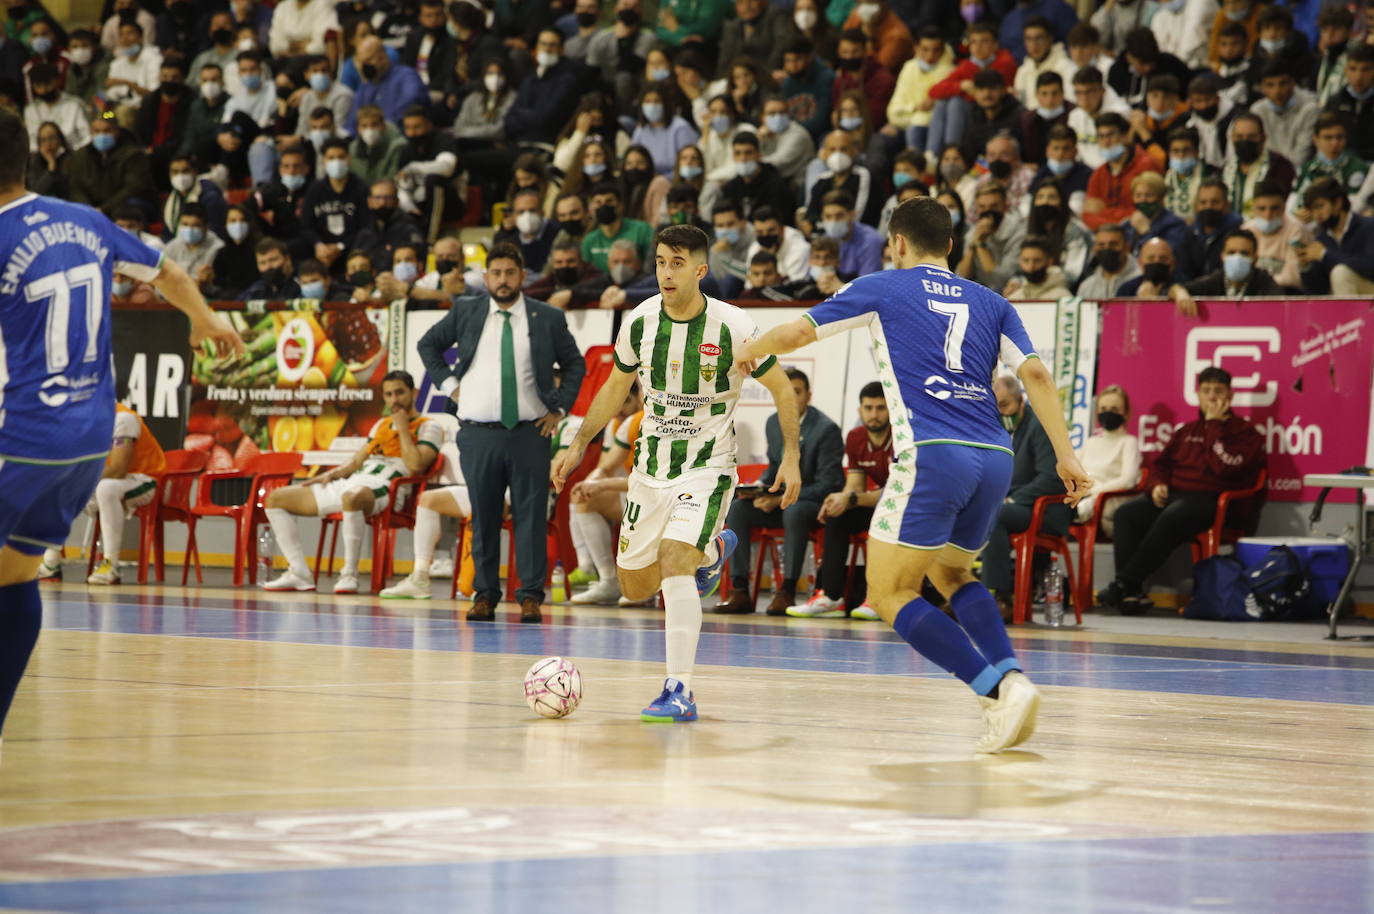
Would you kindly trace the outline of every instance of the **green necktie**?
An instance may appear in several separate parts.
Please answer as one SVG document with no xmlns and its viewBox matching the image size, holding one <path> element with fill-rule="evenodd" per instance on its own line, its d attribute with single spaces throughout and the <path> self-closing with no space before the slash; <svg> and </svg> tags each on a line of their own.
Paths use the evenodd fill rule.
<svg viewBox="0 0 1374 914">
<path fill-rule="evenodd" d="M 511 324 L 511 313 L 506 310 L 497 310 L 505 320 L 502 330 L 501 343 L 501 423 L 508 429 L 512 429 L 519 423 L 514 340 Z"/>
</svg>

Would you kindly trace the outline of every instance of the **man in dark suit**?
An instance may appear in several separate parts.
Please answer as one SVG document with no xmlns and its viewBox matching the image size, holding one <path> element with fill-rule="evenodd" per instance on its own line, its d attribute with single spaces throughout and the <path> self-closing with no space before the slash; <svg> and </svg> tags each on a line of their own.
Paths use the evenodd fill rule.
<svg viewBox="0 0 1374 914">
<path fill-rule="evenodd" d="M 459 453 L 472 504 L 471 525 L 476 588 L 468 620 L 491 621 L 501 592 L 499 579 L 500 537 L 506 490 L 510 490 L 510 509 L 515 531 L 515 562 L 521 582 L 518 594 L 522 622 L 540 623 L 547 563 L 547 497 L 551 455 L 548 439 L 574 403 L 585 374 L 584 358 L 568 329 L 563 311 L 523 296 L 524 264 L 518 247 L 498 243 L 488 256 L 486 279 L 489 295 L 456 298 L 447 316 L 426 333 L 417 347 L 430 379 L 457 403 Z M 456 344 L 456 362 L 450 369 L 442 354 Z M 561 373 L 561 384 L 555 382 L 555 365 Z M 460 384 L 471 371 L 473 379 Z"/>
<path fill-rule="evenodd" d="M 1254 296 L 1280 296 L 1285 293 L 1269 273 L 1256 265 L 1258 254 L 1258 242 L 1253 233 L 1246 229 L 1235 229 L 1224 238 L 1221 251 L 1221 268 L 1182 284 L 1174 285 L 1168 290 L 1168 295 L 1176 304 L 1181 313 L 1191 316 L 1197 314 L 1196 297 L 1211 298 Z"/>
</svg>

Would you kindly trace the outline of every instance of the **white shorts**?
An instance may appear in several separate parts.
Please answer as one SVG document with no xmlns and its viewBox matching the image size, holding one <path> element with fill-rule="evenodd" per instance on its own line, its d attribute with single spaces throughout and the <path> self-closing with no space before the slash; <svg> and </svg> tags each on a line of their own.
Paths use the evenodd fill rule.
<svg viewBox="0 0 1374 914">
<path fill-rule="evenodd" d="M 425 495 L 437 492 L 446 493 L 464 518 L 471 518 L 472 512 L 470 497 L 467 486 L 462 483 L 443 487 L 426 489 Z"/>
<path fill-rule="evenodd" d="M 151 502 L 156 493 L 157 480 L 148 475 L 134 473 L 122 478 L 101 479 L 97 486 L 113 487 L 119 490 L 125 509 L 126 515 L 131 515 L 136 509 Z M 93 494 L 86 506 L 85 513 L 90 516 L 95 516 L 99 513 L 97 497 Z"/>
<path fill-rule="evenodd" d="M 702 551 L 723 528 L 735 483 L 735 472 L 708 471 L 685 475 L 668 486 L 655 486 L 644 483 L 638 471 L 631 474 L 621 523 L 617 565 L 626 570 L 637 570 L 657 563 L 660 543 L 666 539 L 685 543 Z"/>
<path fill-rule="evenodd" d="M 350 477 L 310 487 L 314 493 L 317 504 L 317 512 L 319 516 L 343 512 L 342 499 L 346 493 L 357 490 L 370 490 L 374 496 L 374 507 L 369 516 L 376 516 L 387 508 L 389 497 L 389 488 L 386 484 L 378 488 L 356 477 Z"/>
</svg>

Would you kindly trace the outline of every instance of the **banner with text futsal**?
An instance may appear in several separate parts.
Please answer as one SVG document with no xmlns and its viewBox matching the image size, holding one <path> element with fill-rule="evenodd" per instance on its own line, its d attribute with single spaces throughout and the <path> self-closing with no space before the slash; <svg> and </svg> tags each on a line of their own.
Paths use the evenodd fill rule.
<svg viewBox="0 0 1374 914">
<path fill-rule="evenodd" d="M 1268 454 L 1269 498 L 1279 501 L 1311 501 L 1318 493 L 1302 488 L 1301 477 L 1306 473 L 1331 472 L 1366 463 L 1371 415 L 1371 386 L 1374 382 L 1374 305 L 1369 301 L 1311 301 L 1250 300 L 1201 302 L 1201 320 L 1180 317 L 1172 304 L 1152 302 L 1112 302 L 1104 305 L 1098 387 L 1119 383 L 1129 394 L 1133 413 L 1130 421 L 1147 461 L 1162 450 L 1177 427 L 1198 417 L 1195 375 L 1210 364 L 1222 367 L 1233 375 L 1234 412 L 1252 421 L 1265 440 Z"/>
<path fill-rule="evenodd" d="M 195 352 L 191 368 L 191 404 L 184 447 L 208 452 L 210 470 L 240 467 L 247 458 L 266 451 L 297 452 L 328 449 L 337 436 L 366 436 L 382 412 L 381 382 L 388 369 L 386 356 L 390 322 L 387 308 L 315 310 L 316 302 L 294 302 L 295 310 L 256 312 L 233 311 L 226 314 L 247 343 L 247 354 L 224 363 Z"/>
</svg>

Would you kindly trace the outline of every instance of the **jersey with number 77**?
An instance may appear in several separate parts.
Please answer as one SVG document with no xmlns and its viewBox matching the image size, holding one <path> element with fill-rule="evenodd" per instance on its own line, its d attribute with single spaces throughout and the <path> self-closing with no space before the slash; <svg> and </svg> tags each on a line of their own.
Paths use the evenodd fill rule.
<svg viewBox="0 0 1374 914">
<path fill-rule="evenodd" d="M 1005 298 L 976 283 L 937 267 L 923 265 L 912 268 L 884 271 L 857 278 L 806 314 L 822 339 L 859 327 L 869 327 L 873 338 L 873 353 L 892 419 L 895 455 L 924 444 L 949 443 L 1010 451 L 1010 438 L 1002 425 L 991 386 L 999 359 L 1015 372 L 1026 359 L 1037 355 L 1017 313 Z"/>
<path fill-rule="evenodd" d="M 19 462 L 61 464 L 103 457 L 109 451 L 114 415 L 114 386 L 110 321 L 110 293 L 114 271 L 148 282 L 160 273 L 161 255 L 90 207 L 29 193 L 0 208 L 0 359 L 0 458 Z"/>
</svg>

